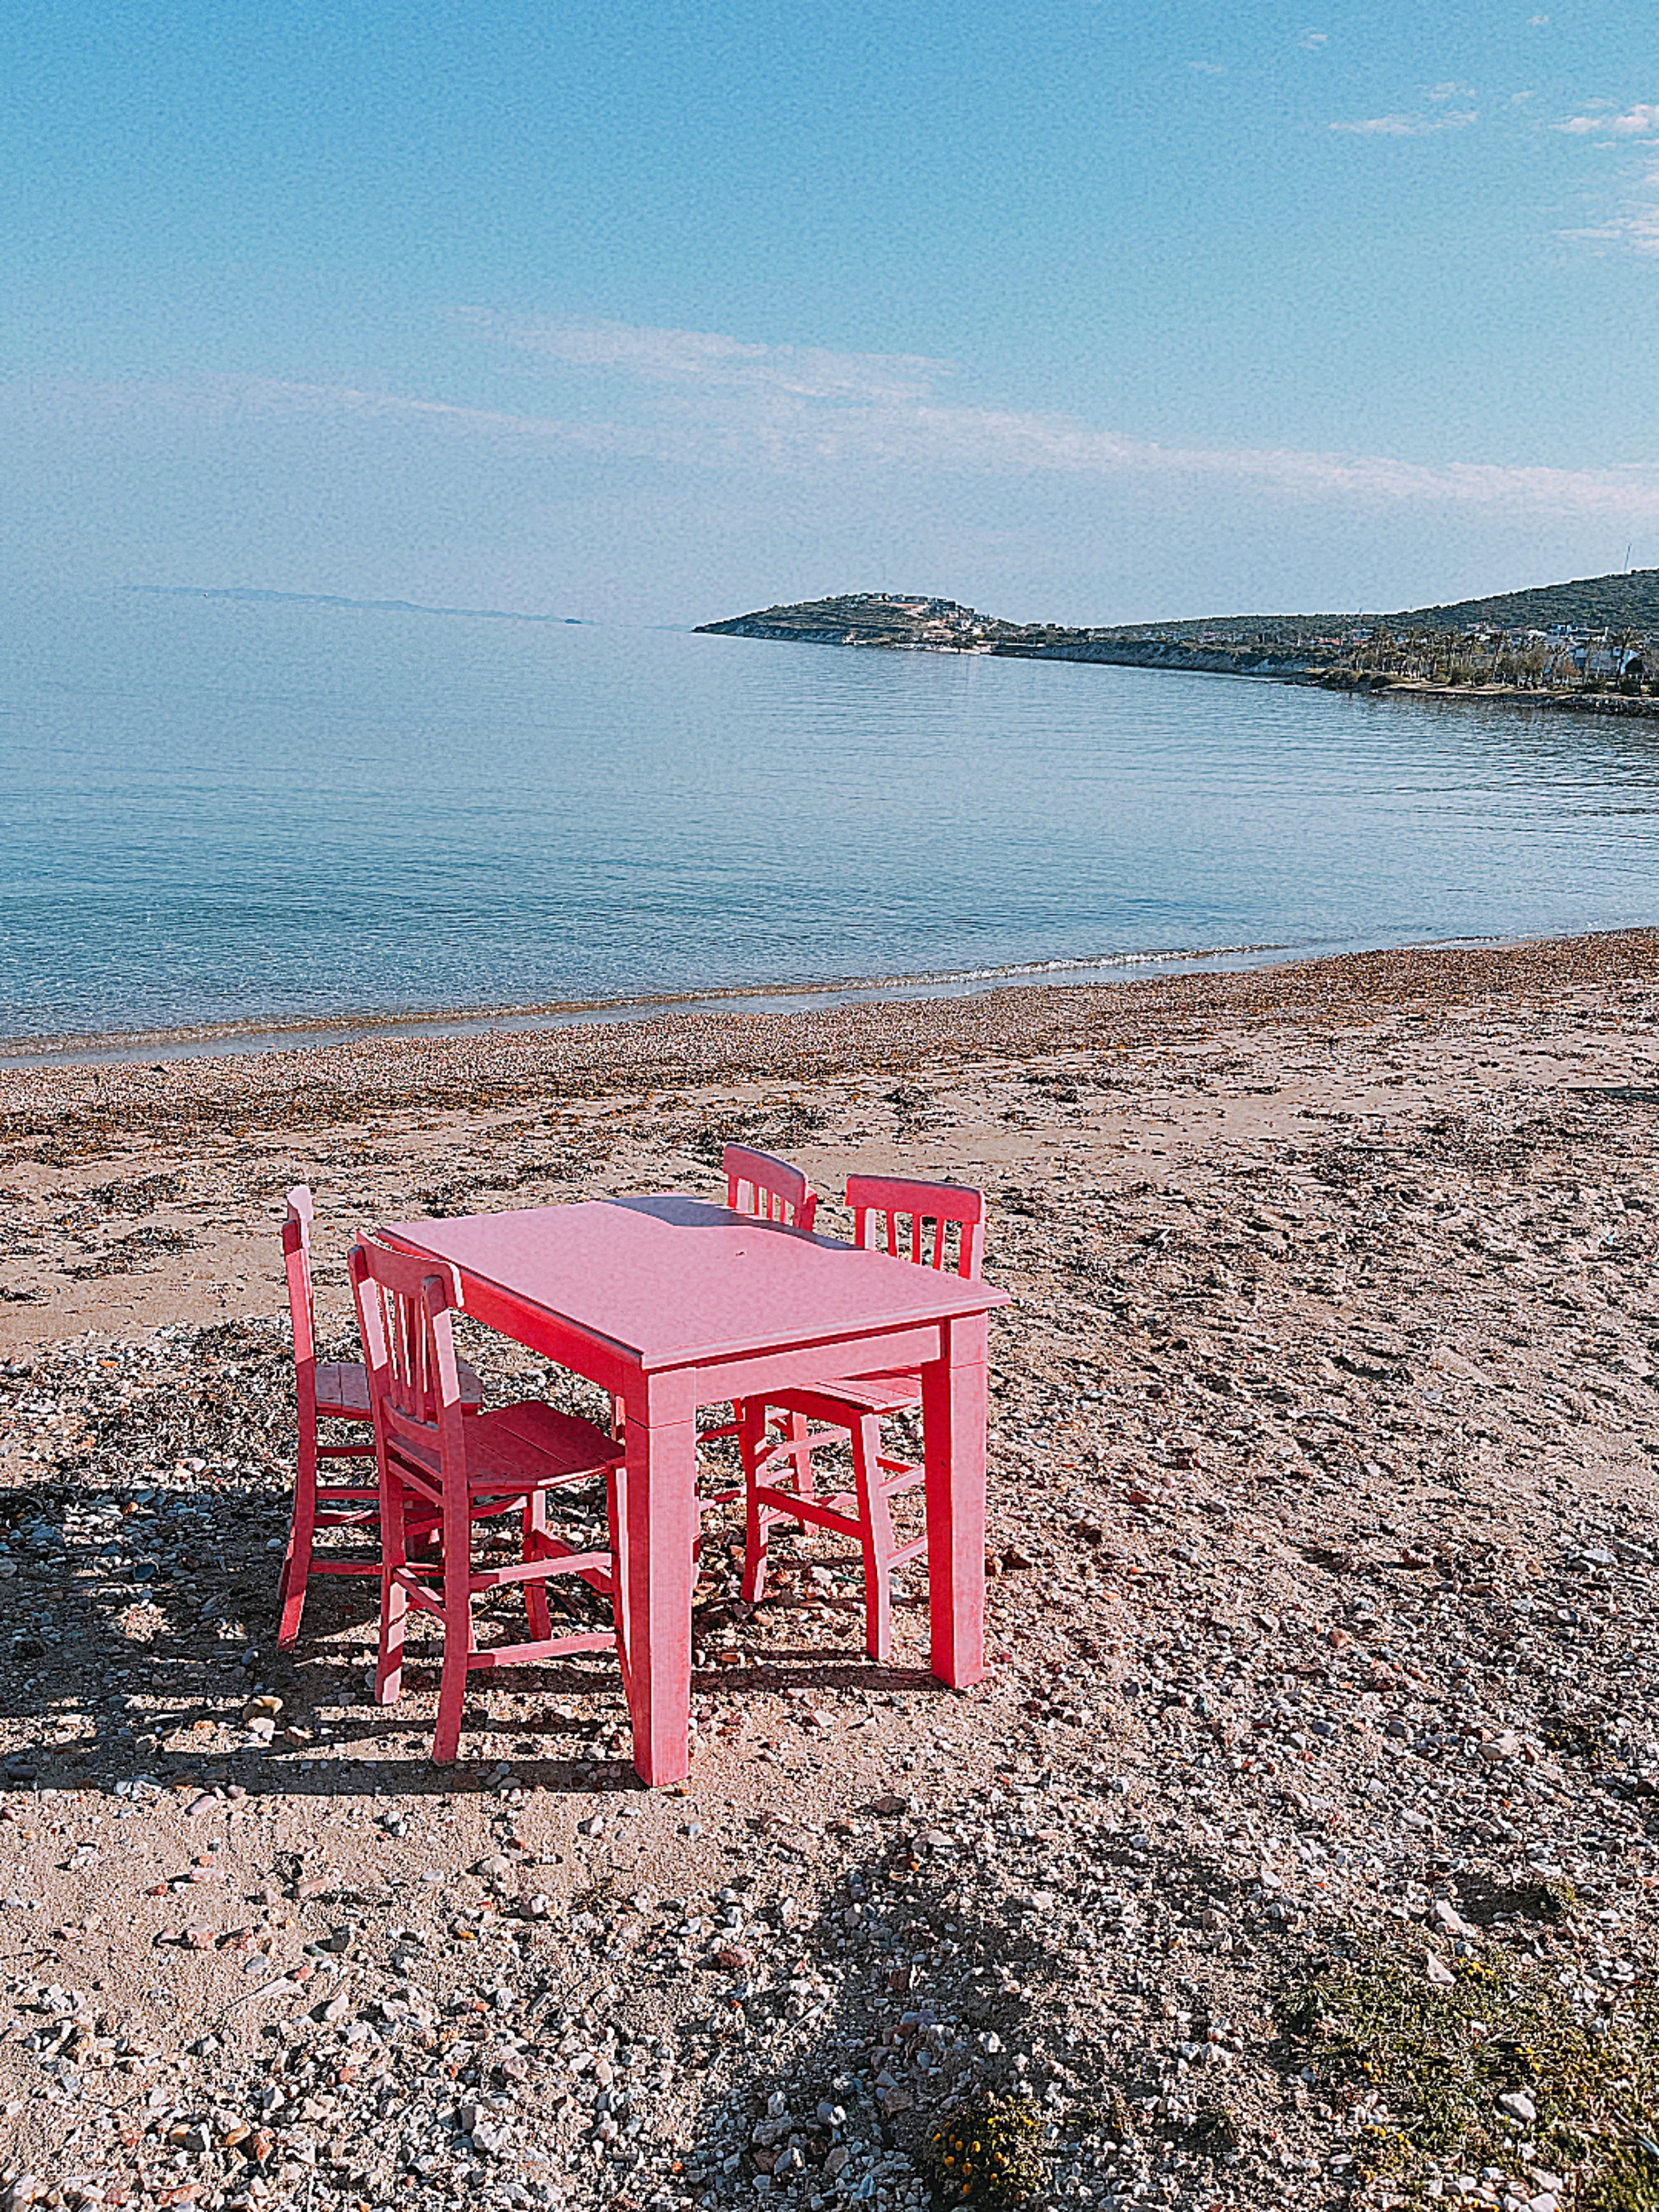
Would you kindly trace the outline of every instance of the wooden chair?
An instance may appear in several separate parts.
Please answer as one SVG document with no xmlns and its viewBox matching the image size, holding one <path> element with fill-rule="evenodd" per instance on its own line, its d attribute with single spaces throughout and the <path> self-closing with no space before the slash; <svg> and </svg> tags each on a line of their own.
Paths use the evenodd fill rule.
<svg viewBox="0 0 1659 2212">
<path fill-rule="evenodd" d="M 610 1647 L 623 1656 L 617 1608 L 617 1469 L 623 1449 L 595 1425 L 533 1399 L 465 1418 L 450 1316 L 458 1298 L 447 1268 L 365 1242 L 353 1247 L 348 1265 L 365 1349 L 379 1471 L 382 1597 L 375 1696 L 388 1705 L 400 1696 L 405 1619 L 410 1606 L 436 1614 L 442 1626 L 442 1659 L 433 1759 L 446 1764 L 456 1756 L 470 1673 Z M 548 1528 L 547 1499 L 602 1476 L 605 1481 L 607 1534 L 602 1543 L 571 1542 Z M 559 1577 L 576 1577 L 612 1601 L 612 1626 L 554 1636 L 546 1584 Z M 507 1586 L 523 1589 L 530 1632 L 525 1641 L 478 1649 L 472 1600 Z M 520 1522 L 520 1558 L 507 1564 L 474 1567 L 471 1546 L 474 1524 L 516 1512 Z M 409 1531 L 422 1513 L 435 1516 L 441 1531 L 441 1561 L 417 1565 L 408 1558 Z"/>
<path fill-rule="evenodd" d="M 311 1575 L 380 1576 L 380 1553 L 343 1554 L 314 1549 L 317 1531 L 340 1528 L 378 1534 L 380 1491 L 374 1486 L 318 1485 L 319 1461 L 374 1458 L 368 1374 L 360 1363 L 318 1363 L 315 1354 L 315 1316 L 310 1260 L 313 1200 L 310 1188 L 301 1185 L 289 1190 L 283 1240 L 295 1364 L 297 1419 L 296 1476 L 289 1534 L 278 1588 L 278 1645 L 289 1646 L 296 1642 Z M 462 1362 L 459 1370 L 463 1405 L 475 1412 L 482 1399 L 482 1383 L 474 1371 Z M 350 1425 L 357 1432 L 343 1440 L 319 1441 L 319 1421 Z M 435 1530 L 434 1516 L 410 1527 L 411 1539 Z"/>
<path fill-rule="evenodd" d="M 743 1146 L 727 1145 L 723 1150 L 722 1168 L 727 1184 L 726 1204 L 731 1210 L 793 1226 L 808 1233 L 812 1230 L 817 1200 L 803 1170 L 774 1156 Z"/>
<path fill-rule="evenodd" d="M 756 1602 L 765 1590 L 769 1528 L 780 1519 L 832 1528 L 858 1540 L 864 1565 L 867 1650 L 879 1662 L 890 1657 L 892 1570 L 926 1553 L 926 1534 L 896 1544 L 890 1503 L 925 1482 L 925 1465 L 884 1455 L 879 1443 L 882 1418 L 920 1405 L 923 1390 L 920 1370 L 896 1370 L 838 1381 L 818 1389 L 782 1391 L 744 1407 L 741 1431 L 747 1510 L 744 1597 Z M 875 1176 L 850 1176 L 846 1188 L 857 1245 L 976 1280 L 982 1266 L 985 1205 L 982 1193 L 965 1187 Z M 819 1498 L 811 1462 L 813 1450 L 841 1441 L 850 1443 L 855 1486 L 852 1492 Z"/>
<path fill-rule="evenodd" d="M 818 1202 L 803 1170 L 776 1157 L 744 1146 L 727 1144 L 723 1150 L 722 1169 L 726 1179 L 726 1203 L 728 1209 L 811 1233 Z M 734 1403 L 731 1419 L 699 1431 L 699 1444 L 742 1435 L 744 1407 Z M 744 1493 L 739 1489 L 713 1492 L 711 1503 L 730 1503 Z"/>
</svg>

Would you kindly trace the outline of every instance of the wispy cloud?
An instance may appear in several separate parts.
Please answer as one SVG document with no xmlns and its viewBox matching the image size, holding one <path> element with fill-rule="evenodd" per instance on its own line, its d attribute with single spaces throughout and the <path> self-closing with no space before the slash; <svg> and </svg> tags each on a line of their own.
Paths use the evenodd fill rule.
<svg viewBox="0 0 1659 2212">
<path fill-rule="evenodd" d="M 1330 123 L 1327 128 L 1339 134 L 1399 137 L 1419 137 L 1470 125 L 1479 121 L 1474 111 L 1461 110 L 1436 115 L 1395 113 L 1373 118 Z"/>
<path fill-rule="evenodd" d="M 1621 112 L 1594 112 L 1566 119 L 1554 127 L 1564 132 L 1575 135 L 1633 137 L 1659 135 L 1659 103 L 1638 103 Z"/>
<path fill-rule="evenodd" d="M 1646 255 L 1659 255 L 1659 170 L 1643 178 L 1622 213 L 1598 224 L 1563 231 L 1560 235 L 1569 239 L 1620 246 Z"/>
<path fill-rule="evenodd" d="M 745 342 L 720 334 L 667 329 L 638 328 L 615 323 L 544 322 L 471 307 L 455 311 L 455 319 L 484 337 L 580 368 L 625 370 L 651 381 L 761 392 L 801 399 L 878 402 L 919 398 L 950 372 L 950 364 L 921 356 L 839 354 L 820 349 Z"/>
<path fill-rule="evenodd" d="M 786 468 L 793 472 L 898 468 L 1018 475 L 1193 479 L 1267 489 L 1293 498 L 1659 516 L 1659 468 L 1578 471 L 1460 463 L 1431 466 L 1389 457 L 1267 448 L 1164 446 L 1055 416 L 958 404 L 940 388 L 952 375 L 951 366 L 920 356 L 840 353 L 820 348 L 767 345 L 713 334 L 569 322 L 551 325 L 474 308 L 464 319 L 478 334 L 568 368 L 603 369 L 646 387 L 665 456 L 696 462 Z"/>
<path fill-rule="evenodd" d="M 1297 43 L 1304 50 L 1318 51 L 1328 43 L 1328 34 L 1319 30 L 1310 29 L 1303 33 Z"/>
<path fill-rule="evenodd" d="M 1208 61 L 1193 60 L 1188 65 L 1192 71 L 1207 76 L 1217 76 L 1226 73 L 1224 65 Z"/>
<path fill-rule="evenodd" d="M 1298 503 L 1335 503 L 1359 512 L 1485 510 L 1512 518 L 1659 520 L 1659 466 L 1577 470 L 1461 462 L 1432 465 L 1390 456 L 1266 447 L 1163 445 L 1058 416 L 957 403 L 944 391 L 950 368 L 919 356 L 849 353 L 607 323 L 540 324 L 474 309 L 465 319 L 482 337 L 519 347 L 562 384 L 582 378 L 569 409 L 518 413 L 351 387 L 234 378 L 143 386 L 0 386 L 0 410 L 13 420 L 151 441 L 159 434 L 180 450 L 193 438 L 238 438 L 264 423 L 355 425 L 367 440 L 407 434 L 467 442 L 514 465 L 536 453 L 581 453 L 649 470 L 688 468 L 737 477 L 787 477 L 799 484 L 976 476 L 1031 481 L 1058 477 L 1118 485 L 1152 500 L 1177 484 Z M 1644 251 L 1659 251 L 1659 208 L 1655 209 Z M 599 379 L 602 412 L 583 413 Z"/>
</svg>

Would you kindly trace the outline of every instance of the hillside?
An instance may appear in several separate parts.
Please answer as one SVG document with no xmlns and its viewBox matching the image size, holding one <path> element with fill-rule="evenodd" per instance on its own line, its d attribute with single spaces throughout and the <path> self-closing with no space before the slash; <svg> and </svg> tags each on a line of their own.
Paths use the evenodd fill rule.
<svg viewBox="0 0 1659 2212">
<path fill-rule="evenodd" d="M 1089 648 L 1124 644 L 1139 647 L 1176 643 L 1294 653 L 1317 666 L 1362 629 L 1444 635 L 1489 630 L 1659 633 L 1659 570 L 1644 568 L 1392 613 L 1250 614 L 1084 628 L 1007 622 L 947 599 L 921 594 L 853 593 L 767 609 L 699 627 L 707 633 L 911 650 L 969 650 L 1050 656 L 1108 658 Z"/>
</svg>

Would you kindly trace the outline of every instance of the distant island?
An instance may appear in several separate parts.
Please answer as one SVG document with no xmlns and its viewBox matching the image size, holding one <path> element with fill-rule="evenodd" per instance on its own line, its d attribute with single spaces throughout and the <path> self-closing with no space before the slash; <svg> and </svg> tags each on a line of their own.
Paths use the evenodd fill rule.
<svg viewBox="0 0 1659 2212">
<path fill-rule="evenodd" d="M 153 585 L 127 585 L 121 588 L 133 593 L 269 604 L 295 604 L 362 611 L 438 615 L 474 619 L 581 626 L 583 619 L 498 610 L 435 606 L 398 600 L 352 599 L 331 594 L 295 592 L 241 587 L 166 586 Z"/>
<path fill-rule="evenodd" d="M 1071 660 L 1263 678 L 1346 690 L 1474 694 L 1614 713 L 1659 714 L 1659 570 L 1648 568 L 1386 615 L 1262 615 L 1089 628 L 1007 622 L 946 599 L 921 594 L 860 592 L 783 605 L 698 626 L 699 633 L 869 648 Z"/>
</svg>

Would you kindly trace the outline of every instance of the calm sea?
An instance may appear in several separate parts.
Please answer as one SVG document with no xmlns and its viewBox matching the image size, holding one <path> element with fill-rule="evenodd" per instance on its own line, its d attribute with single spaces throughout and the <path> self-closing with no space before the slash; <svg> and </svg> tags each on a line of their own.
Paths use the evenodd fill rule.
<svg viewBox="0 0 1659 2212">
<path fill-rule="evenodd" d="M 1120 975 L 1200 957 L 1249 960 L 1411 941 L 1575 932 L 1653 921 L 1659 876 L 1659 727 L 1458 703 L 1373 702 L 1237 679 L 961 657 L 860 653 L 653 631 L 114 592 L 8 597 L 0 610 L 0 1036 L 9 1041 L 213 1024 L 331 1022 L 350 1014 L 516 1006 L 773 987 L 1095 970 Z"/>
</svg>

